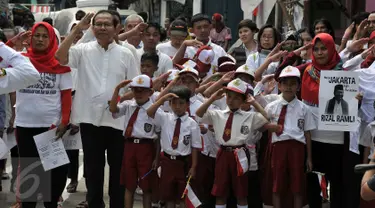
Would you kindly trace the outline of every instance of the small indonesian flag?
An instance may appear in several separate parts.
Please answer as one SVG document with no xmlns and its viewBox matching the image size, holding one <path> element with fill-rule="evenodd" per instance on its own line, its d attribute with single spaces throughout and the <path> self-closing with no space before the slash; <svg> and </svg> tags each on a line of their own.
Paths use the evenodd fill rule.
<svg viewBox="0 0 375 208">
<path fill-rule="evenodd" d="M 201 203 L 197 196 L 196 196 L 189 183 L 188 183 L 185 189 L 184 194 L 185 196 L 185 200 L 186 208 L 195 208 L 201 205 Z"/>
<path fill-rule="evenodd" d="M 249 169 L 249 162 L 246 154 L 244 149 L 243 148 L 239 148 L 235 150 L 234 153 L 236 161 L 237 171 L 237 176 L 241 176 L 245 174 Z"/>
<path fill-rule="evenodd" d="M 321 189 L 321 195 L 323 198 L 324 199 L 328 199 L 327 192 L 327 183 L 324 175 L 318 175 L 319 180 Z"/>
<path fill-rule="evenodd" d="M 257 16 L 259 11 L 259 9 L 260 8 L 256 7 L 253 12 L 253 16 Z"/>
</svg>

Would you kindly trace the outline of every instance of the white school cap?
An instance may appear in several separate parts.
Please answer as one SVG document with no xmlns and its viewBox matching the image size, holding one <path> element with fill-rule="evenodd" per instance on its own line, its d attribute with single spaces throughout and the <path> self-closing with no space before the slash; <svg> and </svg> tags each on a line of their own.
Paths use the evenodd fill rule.
<svg viewBox="0 0 375 208">
<path fill-rule="evenodd" d="M 229 83 L 225 89 L 236 92 L 242 94 L 247 94 L 248 92 L 248 84 L 240 79 L 238 78 L 234 80 Z"/>
<path fill-rule="evenodd" d="M 285 67 L 282 71 L 279 76 L 279 80 L 280 78 L 291 77 L 295 77 L 300 78 L 300 72 L 298 68 L 292 66 L 289 66 Z"/>
<path fill-rule="evenodd" d="M 247 74 L 253 77 L 255 77 L 255 70 L 251 68 L 246 64 L 243 65 L 240 66 L 240 68 L 239 66 L 235 72 L 235 74 Z"/>
<path fill-rule="evenodd" d="M 132 88 L 136 87 L 147 88 L 152 88 L 152 80 L 149 76 L 145 75 L 140 75 L 138 76 L 137 76 L 133 78 L 131 84 L 130 82 L 130 87 Z"/>
<path fill-rule="evenodd" d="M 195 69 L 191 67 L 187 66 L 189 67 L 186 67 L 182 70 L 179 72 L 179 76 L 184 75 L 188 75 L 194 78 L 196 82 L 200 83 L 199 82 L 199 72 Z"/>
<path fill-rule="evenodd" d="M 170 72 L 171 72 L 168 77 L 167 80 L 167 82 L 170 82 L 174 80 L 178 75 L 180 71 L 175 69 L 171 69 L 167 71 Z"/>
</svg>

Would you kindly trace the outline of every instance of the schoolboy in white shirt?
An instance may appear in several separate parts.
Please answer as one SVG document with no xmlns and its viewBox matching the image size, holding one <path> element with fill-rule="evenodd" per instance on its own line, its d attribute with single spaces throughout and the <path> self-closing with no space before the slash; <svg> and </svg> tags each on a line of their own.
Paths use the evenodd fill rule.
<svg viewBox="0 0 375 208">
<path fill-rule="evenodd" d="M 143 207 L 150 208 L 151 206 L 151 195 L 152 183 L 156 176 L 155 172 L 152 171 L 156 169 L 158 164 L 160 152 L 160 145 L 159 141 L 155 142 L 158 138 L 156 131 L 157 131 L 152 119 L 147 116 L 147 109 L 153 104 L 150 98 L 153 92 L 152 87 L 152 81 L 150 77 L 146 75 L 140 75 L 130 80 L 125 80 L 116 87 L 110 105 L 110 111 L 115 119 L 120 117 L 125 116 L 124 139 L 125 143 L 124 148 L 123 160 L 121 174 L 121 183 L 125 185 L 125 208 L 133 208 L 134 194 L 139 180 L 139 186 L 143 191 Z M 119 92 L 119 90 L 129 84 L 130 87 L 134 95 L 134 99 L 117 104 Z"/>
<path fill-rule="evenodd" d="M 184 202 L 180 200 L 186 186 L 187 177 L 195 178 L 199 150 L 202 148 L 202 144 L 200 136 L 200 131 L 198 123 L 188 115 L 187 110 L 189 106 L 189 100 L 191 96 L 191 92 L 186 86 L 175 86 L 168 93 L 162 97 L 147 110 L 147 115 L 154 119 L 154 123 L 160 124 L 161 130 L 161 147 L 163 150 L 163 155 L 161 158 L 161 174 L 160 183 L 161 193 L 160 191 L 161 199 L 167 203 L 167 207 L 175 207 L 177 202 L 184 208 Z M 167 101 L 168 101 L 173 112 L 168 113 L 157 109 L 162 105 Z M 191 154 L 191 165 L 190 167 L 188 160 Z"/>
<path fill-rule="evenodd" d="M 260 113 L 242 111 L 241 107 L 247 100 L 248 85 L 239 79 L 235 79 L 229 83 L 226 89 L 226 100 L 228 107 L 226 110 L 207 110 L 214 101 L 223 97 L 224 89 L 221 89 L 209 98 L 196 112 L 197 117 L 201 118 L 201 122 L 213 125 L 215 136 L 221 147 L 216 157 L 215 180 L 212 193 L 216 198 L 216 208 L 226 208 L 227 198 L 232 187 L 239 208 L 243 208 L 247 207 L 248 185 L 248 178 L 246 166 L 249 160 L 248 153 L 246 146 L 246 141 L 256 130 L 260 131 L 276 126 L 268 125 L 268 120 Z M 246 162 L 241 165 L 243 172 L 237 167 L 241 164 L 237 164 L 236 153 L 241 151 L 245 152 L 246 157 L 237 158 Z M 274 128 L 273 131 L 277 130 Z"/>
<path fill-rule="evenodd" d="M 303 208 L 302 196 L 305 178 L 305 144 L 307 147 L 307 167 L 308 171 L 312 171 L 311 148 L 311 136 L 310 131 L 317 128 L 312 113 L 306 105 L 297 98 L 296 94 L 300 84 L 300 73 L 298 69 L 288 65 L 281 73 L 279 77 L 279 89 L 282 93 L 280 98 L 267 105 L 265 109 L 269 118 L 272 123 L 277 123 L 280 127 L 280 131 L 272 133 L 272 155 L 273 189 L 273 204 L 275 208 L 280 208 L 282 204 L 280 194 L 285 191 L 287 186 L 290 186 L 294 196 L 294 208 Z M 288 180 L 290 184 L 286 184 Z"/>
</svg>

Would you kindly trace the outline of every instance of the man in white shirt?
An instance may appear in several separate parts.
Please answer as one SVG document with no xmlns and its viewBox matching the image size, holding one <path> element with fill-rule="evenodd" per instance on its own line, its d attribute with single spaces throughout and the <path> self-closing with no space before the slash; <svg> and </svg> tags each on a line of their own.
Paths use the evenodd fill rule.
<svg viewBox="0 0 375 208">
<path fill-rule="evenodd" d="M 143 23 L 144 23 L 144 21 L 142 17 L 136 14 L 132 14 L 134 15 L 129 15 L 125 20 L 125 32 L 128 32 L 137 26 L 138 24 Z M 132 45 L 137 49 L 139 49 L 143 47 L 143 43 L 141 40 L 141 36 L 131 36 L 133 37 L 128 37 L 126 41 L 127 42 Z"/>
<path fill-rule="evenodd" d="M 77 78 L 78 82 L 72 110 L 72 123 L 80 123 L 81 134 L 83 147 L 87 181 L 87 200 L 90 208 L 103 208 L 105 205 L 103 199 L 104 169 L 105 165 L 105 154 L 107 151 L 107 160 L 110 167 L 109 185 L 110 207 L 124 207 L 124 188 L 120 184 L 120 175 L 123 153 L 123 139 L 122 132 L 124 124 L 124 119 L 120 119 L 114 120 L 107 108 L 107 103 L 111 96 L 116 86 L 125 79 L 131 79 L 138 75 L 139 71 L 134 68 L 136 63 L 129 50 L 119 45 L 113 40 L 116 32 L 116 27 L 119 23 L 112 15 L 110 11 L 102 10 L 95 14 L 89 13 L 80 21 L 61 45 L 59 49 L 56 53 L 56 57 L 62 65 L 69 64 L 70 67 L 77 68 Z M 92 28 L 97 41 L 79 44 L 72 47 L 71 46 L 76 34 L 90 27 L 90 22 L 93 17 L 93 26 Z"/>
<path fill-rule="evenodd" d="M 174 64 L 178 64 L 180 60 L 184 58 L 186 52 L 188 58 L 193 59 L 197 52 L 199 47 L 203 44 L 204 45 L 211 46 L 215 54 L 215 58 L 211 63 L 211 72 L 213 73 L 217 71 L 218 65 L 217 61 L 220 57 L 228 55 L 227 54 L 224 49 L 218 45 L 212 42 L 209 36 L 211 28 L 212 28 L 211 23 L 211 18 L 204 14 L 197 14 L 192 17 L 191 22 L 193 28 L 193 32 L 196 36 L 196 41 L 184 41 L 180 48 L 173 59 Z"/>
<path fill-rule="evenodd" d="M 38 82 L 40 78 L 40 74 L 39 73 L 27 58 L 18 53 L 14 50 L 1 42 L 0 45 L 0 95 L 16 91 L 16 90 L 24 88 Z"/>
<path fill-rule="evenodd" d="M 161 28 L 159 24 L 157 23 L 148 23 L 148 25 L 145 29 L 143 33 L 142 40 L 144 45 L 143 48 L 137 50 L 138 58 L 138 60 L 140 60 L 142 55 L 146 52 L 151 53 L 157 53 L 159 57 L 158 70 L 154 73 L 154 77 L 157 77 L 162 74 L 167 72 L 168 70 L 173 68 L 173 64 L 171 58 L 167 55 L 156 50 L 156 46 L 160 41 Z"/>
</svg>

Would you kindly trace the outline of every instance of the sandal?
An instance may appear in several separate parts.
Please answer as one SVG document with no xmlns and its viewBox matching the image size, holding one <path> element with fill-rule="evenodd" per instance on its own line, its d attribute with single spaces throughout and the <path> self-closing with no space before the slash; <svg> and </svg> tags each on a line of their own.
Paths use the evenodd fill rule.
<svg viewBox="0 0 375 208">
<path fill-rule="evenodd" d="M 83 201 L 79 203 L 76 207 L 77 208 L 88 208 L 88 202 L 87 201 Z"/>
<path fill-rule="evenodd" d="M 68 193 L 75 193 L 77 191 L 78 181 L 74 182 L 70 182 L 70 183 L 67 187 L 66 189 Z"/>
</svg>

